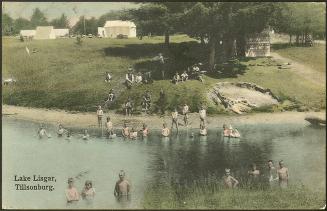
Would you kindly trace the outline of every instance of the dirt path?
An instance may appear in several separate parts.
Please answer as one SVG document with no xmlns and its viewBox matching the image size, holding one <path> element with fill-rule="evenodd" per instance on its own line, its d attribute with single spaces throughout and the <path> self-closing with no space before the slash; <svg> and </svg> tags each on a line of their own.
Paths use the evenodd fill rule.
<svg viewBox="0 0 327 211">
<path fill-rule="evenodd" d="M 31 108 L 5 105 L 2 105 L 3 122 L 6 118 L 27 120 L 42 123 L 47 123 L 57 125 L 60 123 L 67 127 L 90 128 L 97 128 L 97 118 L 95 113 L 73 113 L 60 110 L 55 110 Z M 325 112 L 284 112 L 280 113 L 262 113 L 238 115 L 217 115 L 208 117 L 208 128 L 221 128 L 224 123 L 229 124 L 256 124 L 260 123 L 277 124 L 287 123 L 310 124 L 303 119 L 307 116 L 316 116 L 321 118 L 325 118 Z M 170 128 L 171 124 L 171 119 L 169 114 L 162 118 L 156 115 L 142 115 L 127 117 L 123 115 L 112 113 L 105 113 L 105 116 L 110 116 L 116 129 L 122 127 L 124 120 L 129 124 L 127 125 L 140 129 L 144 121 L 151 129 L 161 129 L 163 121 L 167 123 Z M 193 113 L 189 115 L 190 128 L 199 128 L 199 113 Z M 182 117 L 179 117 L 179 122 L 182 123 Z M 186 127 L 181 126 L 181 130 Z"/>
<path fill-rule="evenodd" d="M 324 86 L 325 88 L 326 78 L 325 73 L 317 71 L 310 67 L 302 64 L 293 60 L 289 58 L 286 58 L 275 52 L 271 52 L 271 56 L 282 63 L 291 63 L 291 70 L 299 75 L 305 79 L 310 81 L 321 86 Z"/>
</svg>

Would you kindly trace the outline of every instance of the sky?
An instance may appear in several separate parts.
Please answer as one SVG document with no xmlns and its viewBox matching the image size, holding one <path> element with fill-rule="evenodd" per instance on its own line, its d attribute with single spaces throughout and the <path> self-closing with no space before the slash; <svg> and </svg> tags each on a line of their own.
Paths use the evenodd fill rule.
<svg viewBox="0 0 327 211">
<path fill-rule="evenodd" d="M 50 20 L 57 18 L 63 13 L 67 15 L 72 25 L 77 21 L 80 16 L 84 15 L 87 17 L 98 17 L 112 10 L 130 9 L 139 7 L 140 4 L 136 4 L 131 2 L 2 2 L 2 12 L 8 14 L 15 19 L 20 17 L 29 19 L 33 13 L 33 9 L 37 7 L 46 14 L 46 17 Z"/>
</svg>

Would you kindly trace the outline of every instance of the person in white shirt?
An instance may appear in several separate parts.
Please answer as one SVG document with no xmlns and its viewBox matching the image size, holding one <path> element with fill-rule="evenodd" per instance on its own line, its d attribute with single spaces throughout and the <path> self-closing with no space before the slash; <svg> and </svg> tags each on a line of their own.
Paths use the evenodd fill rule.
<svg viewBox="0 0 327 211">
<path fill-rule="evenodd" d="M 112 77 L 109 72 L 106 72 L 106 77 L 105 82 L 109 83 L 110 81 L 111 83 Z"/>
<path fill-rule="evenodd" d="M 100 105 L 99 104 L 97 112 L 98 122 L 98 126 L 101 127 L 102 127 L 102 123 L 103 111 Z"/>
<path fill-rule="evenodd" d="M 184 71 L 181 75 L 181 81 L 184 82 L 187 80 L 188 80 L 188 75 L 186 71 Z"/>
<path fill-rule="evenodd" d="M 141 83 L 142 81 L 142 76 L 140 72 L 136 75 L 135 79 L 135 83 Z"/>
</svg>

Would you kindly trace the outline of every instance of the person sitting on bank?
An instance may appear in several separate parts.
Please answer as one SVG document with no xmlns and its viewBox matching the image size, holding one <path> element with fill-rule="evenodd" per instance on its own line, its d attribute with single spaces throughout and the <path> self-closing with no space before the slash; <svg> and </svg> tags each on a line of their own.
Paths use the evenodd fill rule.
<svg viewBox="0 0 327 211">
<path fill-rule="evenodd" d="M 181 81 L 184 82 L 188 80 L 188 75 L 186 71 L 184 71 L 181 75 Z"/>
<path fill-rule="evenodd" d="M 200 128 L 200 135 L 202 136 L 206 136 L 207 134 L 207 130 L 205 126 L 206 125 L 201 125 Z"/>
<path fill-rule="evenodd" d="M 172 83 L 176 84 L 181 80 L 179 75 L 177 71 L 173 77 L 172 82 Z"/>
<path fill-rule="evenodd" d="M 127 116 L 131 116 L 132 110 L 132 103 L 130 97 L 128 97 L 127 102 L 125 104 L 125 115 Z"/>
<path fill-rule="evenodd" d="M 130 136 L 129 128 L 126 123 L 125 121 L 122 131 L 122 136 L 125 138 Z"/>
<path fill-rule="evenodd" d="M 108 83 L 111 82 L 112 78 L 112 77 L 109 72 L 106 72 L 106 76 L 105 81 L 106 82 Z"/>
<path fill-rule="evenodd" d="M 126 75 L 125 80 L 125 84 L 128 89 L 130 89 L 135 81 L 134 76 L 133 72 L 132 74 L 132 69 L 130 66 L 128 70 L 129 71 Z"/>
<path fill-rule="evenodd" d="M 162 133 L 161 133 L 163 137 L 168 137 L 170 134 L 170 132 L 169 128 L 168 128 L 166 123 L 164 123 L 163 126 Z"/>
<path fill-rule="evenodd" d="M 108 96 L 108 100 L 106 100 L 110 102 L 114 101 L 115 97 L 114 90 L 112 89 L 110 89 Z"/>
<path fill-rule="evenodd" d="M 225 175 L 223 177 L 223 181 L 225 188 L 236 188 L 239 183 L 238 180 L 237 180 L 232 176 L 230 174 L 230 169 L 225 169 Z"/>
<path fill-rule="evenodd" d="M 125 173 L 122 169 L 119 174 L 119 179 L 116 183 L 114 190 L 114 196 L 117 197 L 121 197 L 126 196 L 130 194 L 130 189 L 131 189 L 129 181 L 128 182 L 125 178 Z"/>
<path fill-rule="evenodd" d="M 151 75 L 151 71 L 150 73 L 149 71 L 144 73 L 143 72 L 142 81 L 144 84 L 148 84 L 153 82 Z"/>
<path fill-rule="evenodd" d="M 79 194 L 77 190 L 74 186 L 74 182 L 73 178 L 69 178 L 68 181 L 68 187 L 65 192 L 66 198 L 67 199 L 67 203 L 71 203 L 79 201 Z"/>
<path fill-rule="evenodd" d="M 85 185 L 82 191 L 81 190 L 81 195 L 83 200 L 92 200 L 94 198 L 95 194 L 95 190 L 92 186 L 92 181 L 88 180 L 86 180 L 85 183 Z"/>
<path fill-rule="evenodd" d="M 142 76 L 140 72 L 139 71 L 135 77 L 135 83 L 141 83 L 142 81 Z"/>
</svg>

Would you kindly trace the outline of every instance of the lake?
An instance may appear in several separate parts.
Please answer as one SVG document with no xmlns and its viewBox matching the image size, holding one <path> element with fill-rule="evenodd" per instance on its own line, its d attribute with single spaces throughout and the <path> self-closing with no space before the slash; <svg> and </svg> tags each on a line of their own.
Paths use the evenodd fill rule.
<svg viewBox="0 0 327 211">
<path fill-rule="evenodd" d="M 143 196 L 149 184 L 166 182 L 170 179 L 182 184 L 190 183 L 213 174 L 220 178 L 223 174 L 225 168 L 231 168 L 231 173 L 240 180 L 246 176 L 250 164 L 255 162 L 258 169 L 263 171 L 266 167 L 267 160 L 273 159 L 276 167 L 279 160 L 284 160 L 285 167 L 289 167 L 290 183 L 300 183 L 314 190 L 321 190 L 325 193 L 326 137 L 326 127 L 316 128 L 301 124 L 268 124 L 234 125 L 242 135 L 241 139 L 225 139 L 221 137 L 221 126 L 208 130 L 208 137 L 199 137 L 197 129 L 182 130 L 178 136 L 174 132 L 170 139 L 161 138 L 158 131 L 152 130 L 150 136 L 145 139 L 125 140 L 121 138 L 109 139 L 92 134 L 90 140 L 86 141 L 82 140 L 79 131 L 74 131 L 71 141 L 56 137 L 56 126 L 45 125 L 52 137 L 48 139 L 39 139 L 36 134 L 39 124 L 2 117 L 2 166 L 3 204 L 4 208 L 33 209 L 50 208 L 54 209 L 61 208 L 142 208 L 142 202 Z M 88 204 L 81 200 L 75 205 L 67 207 L 64 192 L 67 187 L 67 179 L 81 174 L 75 181 L 75 186 L 80 192 L 84 186 L 85 180 L 92 180 L 96 195 L 92 204 Z M 118 179 L 118 172 L 123 169 L 126 173 L 126 177 L 132 185 L 131 200 L 125 203 L 118 203 L 113 195 L 114 185 Z M 38 175 L 55 177 L 56 182 L 20 182 L 14 181 L 14 175 L 21 176 L 29 176 Z M 32 185 L 53 185 L 54 191 L 16 190 L 15 184 L 24 184 Z M 192 132 L 196 135 L 192 138 L 189 136 Z"/>
</svg>

